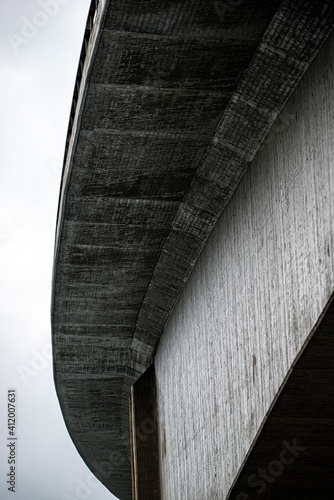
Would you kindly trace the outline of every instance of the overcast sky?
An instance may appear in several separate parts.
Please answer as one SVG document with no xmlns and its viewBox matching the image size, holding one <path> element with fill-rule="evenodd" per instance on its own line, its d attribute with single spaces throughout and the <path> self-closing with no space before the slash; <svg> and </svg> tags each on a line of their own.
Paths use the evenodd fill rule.
<svg viewBox="0 0 334 500">
<path fill-rule="evenodd" d="M 0 159 L 0 318 L 1 352 L 0 432 L 1 436 L 0 464 L 0 500 L 72 500 L 76 499 L 111 500 L 116 498 L 94 479 L 77 452 L 67 432 L 55 393 L 50 355 L 51 336 L 50 327 L 50 303 L 54 237 L 62 161 L 74 82 L 87 14 L 90 0 L 0 0 Z M 7 440 L 7 390 L 15 387 L 17 392 L 16 495 L 7 490 L 6 475 L 9 471 Z"/>
</svg>

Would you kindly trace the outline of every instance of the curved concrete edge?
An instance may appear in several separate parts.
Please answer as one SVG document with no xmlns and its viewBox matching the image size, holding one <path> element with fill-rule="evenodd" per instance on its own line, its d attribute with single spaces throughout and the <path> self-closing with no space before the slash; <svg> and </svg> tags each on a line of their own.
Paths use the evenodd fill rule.
<svg viewBox="0 0 334 500">
<path fill-rule="evenodd" d="M 302 36 L 296 38 L 297 54 L 307 47 L 307 40 L 313 40 L 308 52 L 309 60 L 303 58 L 289 61 L 281 75 L 282 81 L 275 79 L 275 70 L 278 61 L 284 66 L 283 61 L 287 58 L 286 54 L 281 54 L 281 60 L 277 55 L 277 51 L 272 41 L 278 25 L 272 24 L 271 29 L 257 53 L 258 59 L 253 59 L 250 69 L 240 84 L 239 90 L 230 104 L 211 146 L 175 219 L 170 235 L 157 266 L 138 319 L 128 367 L 129 376 L 124 386 L 124 395 L 128 393 L 129 384 L 147 368 L 151 362 L 160 339 L 162 331 L 185 283 L 215 223 L 229 200 L 277 114 L 293 91 L 312 60 L 333 27 L 333 7 L 329 2 L 322 4 L 326 18 L 319 18 L 318 24 L 307 24 L 307 16 L 315 13 L 311 10 L 316 8 L 315 2 L 285 1 L 278 18 L 273 21 L 280 25 L 288 41 L 289 37 L 285 32 L 284 18 L 282 12 L 294 21 L 303 25 Z M 83 108 L 87 92 L 87 79 L 95 55 L 107 2 L 103 2 L 97 18 L 84 71 L 85 77 L 81 86 L 75 121 L 62 181 L 56 237 L 54 277 L 61 239 L 64 205 L 71 168 L 71 163 L 79 132 Z M 263 110 L 262 100 L 264 89 L 257 85 L 256 75 L 262 77 L 263 63 L 273 84 L 270 95 L 276 91 L 281 99 Z M 54 369 L 58 396 L 62 407 L 65 401 Z M 241 147 L 237 137 L 253 138 L 253 142 L 245 142 Z M 248 93 L 257 92 L 257 99 L 248 99 Z M 285 80 L 285 92 L 281 87 Z M 51 310 L 53 318 L 53 296 Z M 79 451 L 81 444 L 75 443 Z M 80 452 L 89 465 L 87 458 Z M 293 8 L 289 9 L 292 2 Z"/>
<path fill-rule="evenodd" d="M 132 354 L 131 367 L 143 373 L 151 363 L 159 342 L 161 334 L 184 286 L 216 222 L 232 196 L 248 166 L 260 147 L 275 119 L 293 92 L 316 55 L 334 28 L 334 5 L 330 1 L 319 3 L 314 1 L 286 0 L 275 15 L 227 108 L 201 164 L 173 222 L 171 231 L 157 264 L 140 311 L 131 348 Z"/>
<path fill-rule="evenodd" d="M 57 263 L 63 220 L 65 200 L 71 171 L 74 152 L 80 131 L 81 120 L 87 94 L 89 77 L 93 65 L 101 35 L 104 20 L 110 0 L 99 0 L 93 27 L 88 45 L 83 69 L 75 115 L 67 155 L 64 159 L 64 163 L 61 180 L 58 207 L 55 238 L 54 261 L 52 282 L 54 283 L 55 273 Z M 51 304 L 51 317 L 53 317 L 54 295 L 53 290 Z"/>
<path fill-rule="evenodd" d="M 53 336 L 53 324 L 55 291 L 55 280 L 59 250 L 61 243 L 61 235 L 64 219 L 64 211 L 66 195 L 71 172 L 73 158 L 80 130 L 80 125 L 88 89 L 89 76 L 93 65 L 101 35 L 102 27 L 110 0 L 99 0 L 96 12 L 92 31 L 86 51 L 86 56 L 84 64 L 75 113 L 75 117 L 71 132 L 70 140 L 63 166 L 60 188 L 55 236 L 54 255 L 54 259 L 52 277 L 51 314 L 51 328 Z M 68 413 L 66 410 L 66 398 L 64 395 L 62 385 L 57 373 L 55 356 L 53 354 L 53 373 L 56 392 L 66 427 L 73 442 L 79 453 L 88 466 L 90 461 L 84 450 L 81 449 L 80 442 L 75 440 L 73 436 L 74 429 L 66 416 Z M 102 481 L 101 475 L 97 472 L 91 471 Z"/>
</svg>

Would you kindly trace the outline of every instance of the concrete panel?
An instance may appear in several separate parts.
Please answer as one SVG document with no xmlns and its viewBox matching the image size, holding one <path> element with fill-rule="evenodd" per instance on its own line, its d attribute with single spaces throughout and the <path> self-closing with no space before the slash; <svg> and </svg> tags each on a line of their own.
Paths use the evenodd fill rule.
<svg viewBox="0 0 334 500">
<path fill-rule="evenodd" d="M 332 500 L 334 488 L 334 372 L 333 368 L 334 350 L 334 303 L 332 296 L 331 302 L 316 327 L 309 342 L 294 366 L 292 371 L 268 417 L 228 497 L 232 500 L 252 500 L 256 495 L 273 500 L 281 499 L 306 500 Z"/>
<path fill-rule="evenodd" d="M 163 134 L 164 132 L 183 133 L 185 137 L 189 136 L 195 138 L 195 134 L 202 139 L 211 137 L 221 118 L 231 96 L 229 93 L 202 91 L 179 91 L 164 89 L 157 89 L 153 87 L 144 87 L 120 85 L 114 85 L 92 84 L 90 89 L 82 119 L 82 129 L 89 131 L 102 129 L 145 132 L 145 131 Z"/>
<path fill-rule="evenodd" d="M 267 19 L 272 16 L 280 4 L 279 0 L 268 0 L 265 4 L 260 0 L 229 2 L 227 9 L 224 2 L 208 0 L 187 0 L 180 2 L 172 0 L 112 0 L 105 22 L 104 28 L 118 31 L 164 35 L 175 35 L 201 39 L 210 38 L 218 39 L 222 37 L 233 39 L 244 36 L 245 31 L 241 30 L 239 24 L 240 17 L 247 19 L 247 28 L 248 36 L 252 39 L 260 37 L 266 27 Z"/>
<path fill-rule="evenodd" d="M 334 291 L 334 222 L 332 205 L 334 193 L 333 158 L 334 115 L 333 96 L 334 39 L 333 35 L 308 71 L 272 128 L 272 132 L 246 173 L 212 233 L 181 295 L 163 335 L 155 358 L 160 426 L 162 493 L 165 500 L 221 500 L 225 498 L 270 407 L 293 363 Z"/>
<path fill-rule="evenodd" d="M 230 38 L 216 39 L 191 39 L 184 38 L 180 44 L 180 38 L 165 36 L 162 44 L 161 36 L 142 33 L 106 31 L 102 33 L 100 44 L 100 51 L 94 65 L 91 83 L 147 85 L 168 88 L 185 88 L 199 90 L 234 91 L 235 86 L 244 70 L 247 66 L 258 43 L 257 39 L 251 40 L 236 40 L 232 44 Z"/>
<path fill-rule="evenodd" d="M 172 137 L 162 137 L 153 142 L 150 137 L 143 135 L 135 136 L 120 134 L 90 132 L 82 133 L 77 146 L 71 178 L 71 193 L 82 196 L 86 194 L 91 196 L 133 198 L 137 199 L 146 198 L 160 198 L 181 200 L 184 194 L 189 187 L 198 163 L 208 144 L 208 140 L 200 141 L 197 137 L 192 140 L 188 140 L 179 135 Z M 123 175 L 126 170 L 127 176 Z"/>
</svg>

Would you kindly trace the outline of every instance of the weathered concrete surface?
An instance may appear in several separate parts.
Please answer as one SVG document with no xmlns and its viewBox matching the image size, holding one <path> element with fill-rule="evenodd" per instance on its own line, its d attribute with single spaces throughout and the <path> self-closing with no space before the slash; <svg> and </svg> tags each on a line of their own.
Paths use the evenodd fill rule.
<svg viewBox="0 0 334 500">
<path fill-rule="evenodd" d="M 162 498 L 168 500 L 223 500 L 227 495 L 265 418 L 291 367 L 334 291 L 334 225 L 333 210 L 334 188 L 334 111 L 333 96 L 334 74 L 334 40 L 333 35 L 307 73 L 274 124 L 272 131 L 246 173 L 212 233 L 184 289 L 164 332 L 155 357 L 161 449 Z M 298 376 L 301 392 L 309 391 L 310 398 L 302 412 L 290 396 L 290 406 L 281 405 L 275 410 L 276 421 L 285 416 L 289 422 L 282 440 L 301 436 L 298 421 L 292 422 L 293 417 L 309 418 L 310 432 L 319 433 L 318 454 L 326 470 L 318 467 L 317 456 L 308 455 L 308 466 L 304 478 L 309 474 L 314 479 L 313 489 L 308 489 L 310 478 L 305 482 L 304 491 L 293 490 L 293 485 L 277 495 L 263 494 L 263 498 L 328 499 L 333 492 L 333 455 L 329 443 L 333 441 L 333 420 L 330 413 L 333 409 L 332 387 L 326 387 L 326 369 L 333 379 L 333 363 L 323 352 L 323 372 L 319 372 L 321 365 L 313 358 L 313 371 L 304 366 Z M 276 457 L 270 450 L 260 464 L 265 467 Z M 237 494 L 245 492 L 242 487 L 252 469 L 249 465 Z M 296 476 L 294 486 L 303 490 L 302 478 Z M 318 406 L 312 392 L 321 396 L 322 406 Z M 247 496 L 232 496 L 233 500 L 246 500 Z M 333 342 L 327 344 L 333 355 Z M 323 442 L 326 432 L 331 441 Z"/>
<path fill-rule="evenodd" d="M 263 498 L 273 500 L 289 499 L 298 500 L 332 500 L 334 489 L 334 373 L 333 367 L 334 351 L 334 301 L 332 300 L 312 335 L 308 344 L 293 368 L 285 385 L 266 420 L 258 438 L 228 497 L 232 500 L 250 500 L 259 495 Z"/>
<path fill-rule="evenodd" d="M 245 0 L 223 15 L 217 2 L 199 0 L 127 1 L 100 2 L 90 44 L 62 182 L 57 229 L 53 289 L 52 316 L 55 382 L 66 424 L 77 448 L 91 469 L 111 491 L 123 499 L 131 498 L 128 395 L 131 385 L 151 362 L 164 326 L 209 234 L 274 120 L 333 27 L 334 5 L 330 2 L 288 0 L 282 3 L 276 0 L 265 2 Z"/>
</svg>

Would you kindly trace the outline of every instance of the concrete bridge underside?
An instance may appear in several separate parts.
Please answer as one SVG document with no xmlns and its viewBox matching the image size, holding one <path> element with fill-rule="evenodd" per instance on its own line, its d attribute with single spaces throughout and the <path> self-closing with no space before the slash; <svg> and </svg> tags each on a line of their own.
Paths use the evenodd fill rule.
<svg viewBox="0 0 334 500">
<path fill-rule="evenodd" d="M 132 384 L 151 364 L 164 327 L 210 233 L 274 121 L 333 28 L 334 6 L 331 1 L 240 1 L 227 10 L 223 3 L 199 0 L 173 1 L 104 0 L 99 3 L 82 71 L 83 75 L 63 173 L 57 225 L 53 285 L 52 318 L 55 383 L 66 424 L 77 449 L 93 472 L 115 495 L 124 500 L 132 498 L 129 436 L 129 391 Z"/>
</svg>

